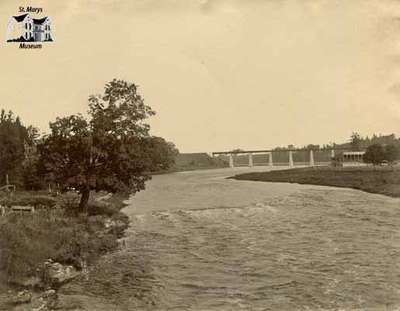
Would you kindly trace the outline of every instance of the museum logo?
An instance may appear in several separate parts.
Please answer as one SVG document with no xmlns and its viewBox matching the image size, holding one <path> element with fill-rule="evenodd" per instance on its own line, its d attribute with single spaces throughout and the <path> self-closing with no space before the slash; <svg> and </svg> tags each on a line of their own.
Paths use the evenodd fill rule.
<svg viewBox="0 0 400 311">
<path fill-rule="evenodd" d="M 19 47 L 22 48 L 33 49 L 42 48 L 42 43 L 54 42 L 52 31 L 52 22 L 49 16 L 37 16 L 39 15 L 43 15 L 43 8 L 35 8 L 30 6 L 28 7 L 19 7 L 19 14 L 11 17 L 8 24 L 7 31 L 7 37 L 6 41 L 9 43 L 19 43 Z"/>
</svg>

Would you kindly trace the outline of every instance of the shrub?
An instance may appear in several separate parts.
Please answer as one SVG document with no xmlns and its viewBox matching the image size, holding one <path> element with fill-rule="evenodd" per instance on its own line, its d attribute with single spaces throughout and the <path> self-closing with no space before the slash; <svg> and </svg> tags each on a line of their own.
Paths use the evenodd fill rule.
<svg viewBox="0 0 400 311">
<path fill-rule="evenodd" d="M 78 194 L 72 192 L 68 192 L 63 194 L 59 197 L 59 203 L 60 207 L 64 210 L 70 215 L 74 215 L 78 213 L 79 198 Z"/>
<path fill-rule="evenodd" d="M 128 205 L 124 202 L 129 198 L 129 194 L 128 193 L 118 192 L 119 193 L 115 193 L 110 197 L 105 200 L 104 201 L 113 205 L 116 209 L 120 210 Z"/>
<path fill-rule="evenodd" d="M 113 228 L 113 232 L 118 238 L 122 238 L 125 232 L 125 231 L 129 226 L 129 218 L 126 214 L 119 212 L 115 214 L 114 214 L 111 219 L 118 224 L 118 225 Z"/>
<path fill-rule="evenodd" d="M 100 201 L 92 201 L 88 203 L 88 214 L 91 216 L 98 215 L 102 215 L 111 216 L 120 211 L 119 210 L 118 208 L 117 208 L 112 204 L 106 202 Z"/>
<path fill-rule="evenodd" d="M 127 205 L 124 201 L 130 196 L 127 194 L 121 193 L 117 193 L 110 196 L 106 196 L 102 193 L 97 195 L 97 200 L 90 200 L 88 203 L 88 208 L 87 208 L 89 216 L 102 215 L 112 216 L 114 214 L 118 212 Z M 79 205 L 79 195 L 73 192 L 69 192 L 62 195 L 59 199 L 59 203 L 62 208 L 76 215 L 79 211 L 78 207 Z M 102 198 L 101 194 L 102 195 L 107 198 Z"/>
</svg>

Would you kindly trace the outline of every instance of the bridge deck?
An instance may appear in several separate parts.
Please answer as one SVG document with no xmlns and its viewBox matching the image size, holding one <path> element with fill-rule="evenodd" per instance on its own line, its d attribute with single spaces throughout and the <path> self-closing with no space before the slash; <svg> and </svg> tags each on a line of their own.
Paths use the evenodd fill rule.
<svg viewBox="0 0 400 311">
<path fill-rule="evenodd" d="M 334 150 L 336 151 L 343 150 L 347 150 L 350 148 L 341 148 L 337 147 L 337 148 L 311 149 L 285 149 L 279 150 L 275 149 L 271 150 L 250 150 L 230 151 L 226 151 L 212 152 L 212 155 L 219 155 L 240 154 L 248 154 L 253 153 L 251 154 L 264 153 L 285 152 L 289 152 L 289 151 L 293 152 L 306 151 L 311 151 L 311 150 L 315 152 L 322 151 L 330 151 Z"/>
</svg>

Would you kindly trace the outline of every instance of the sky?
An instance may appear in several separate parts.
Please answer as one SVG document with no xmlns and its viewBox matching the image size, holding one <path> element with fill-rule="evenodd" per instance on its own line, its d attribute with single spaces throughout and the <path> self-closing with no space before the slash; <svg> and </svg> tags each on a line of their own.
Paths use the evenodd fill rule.
<svg viewBox="0 0 400 311">
<path fill-rule="evenodd" d="M 39 127 L 43 133 L 48 131 L 48 123 L 57 117 L 86 112 L 88 95 L 102 93 L 105 83 L 117 77 L 137 84 L 145 100 L 158 114 L 149 121 L 152 133 L 175 143 L 181 152 L 207 152 L 237 149 L 265 149 L 292 144 L 297 146 L 347 141 L 354 130 L 364 135 L 400 133 L 400 2 L 393 0 L 104 0 L 37 1 L 33 3 L 27 1 L 0 0 L 0 20 L 3 26 L 4 40 L 0 41 L 0 108 L 10 109 L 21 117 L 24 123 Z M 18 44 L 5 42 L 7 26 L 10 17 L 18 14 L 19 6 L 43 7 L 44 13 L 33 17 L 51 16 L 55 42 L 43 44 L 43 49 L 19 49 Z"/>
</svg>

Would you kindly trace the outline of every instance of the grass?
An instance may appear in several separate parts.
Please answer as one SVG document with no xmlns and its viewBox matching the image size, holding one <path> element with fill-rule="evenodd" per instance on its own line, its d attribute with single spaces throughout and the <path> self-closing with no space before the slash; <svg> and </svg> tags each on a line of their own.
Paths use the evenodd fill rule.
<svg viewBox="0 0 400 311">
<path fill-rule="evenodd" d="M 223 160 L 219 158 L 215 158 L 210 156 L 206 153 L 182 153 L 178 154 L 175 160 L 175 164 L 167 171 L 170 172 L 189 171 L 193 170 L 204 169 L 221 168 L 229 166 L 228 162 Z"/>
<path fill-rule="evenodd" d="M 4 193 L 0 198 L 0 205 L 4 206 L 9 207 L 17 205 L 27 205 L 34 206 L 35 209 L 40 208 L 53 208 L 57 205 L 57 200 L 55 197 L 51 196 L 44 192 L 33 192 L 26 191 L 22 192 L 18 192 L 14 193 L 12 192 L 8 193 Z"/>
<path fill-rule="evenodd" d="M 82 262 L 90 264 L 103 254 L 113 250 L 118 246 L 118 240 L 123 234 L 129 223 L 128 217 L 119 211 L 124 205 L 123 200 L 127 196 L 117 195 L 101 201 L 90 201 L 90 215 L 71 213 L 71 209 L 77 206 L 78 198 L 70 194 L 56 198 L 39 193 L 16 192 L 13 196 L 0 197 L 0 202 L 9 204 L 30 205 L 38 201 L 43 208 L 39 209 L 34 213 L 8 213 L 0 218 L 0 279 L 9 283 L 16 283 L 29 277 L 37 276 L 38 270 L 45 260 L 50 258 L 60 263 L 74 266 L 78 269 L 82 268 Z M 116 226 L 105 226 L 111 222 Z"/>
<path fill-rule="evenodd" d="M 312 167 L 310 168 L 297 168 L 293 169 L 241 174 L 231 177 L 238 180 L 245 180 L 271 182 L 283 182 L 304 184 L 317 185 L 352 188 L 365 191 L 371 193 L 381 194 L 393 197 L 400 197 L 400 167 L 350 167 L 346 168 L 324 167 Z"/>
</svg>

